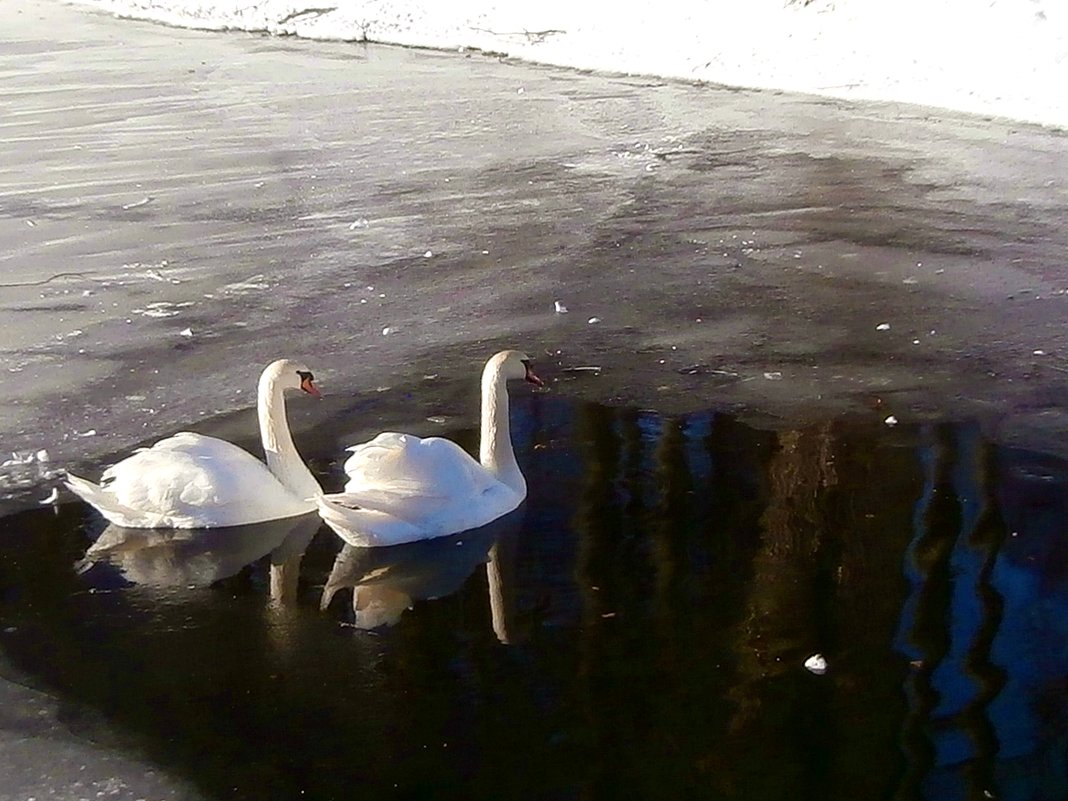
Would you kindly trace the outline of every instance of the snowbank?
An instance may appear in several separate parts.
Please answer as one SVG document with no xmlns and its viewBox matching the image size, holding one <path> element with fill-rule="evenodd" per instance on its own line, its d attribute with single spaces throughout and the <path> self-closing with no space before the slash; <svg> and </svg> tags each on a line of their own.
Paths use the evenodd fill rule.
<svg viewBox="0 0 1068 801">
<path fill-rule="evenodd" d="M 189 27 L 259 31 L 318 39 L 362 40 L 448 49 L 477 48 L 537 62 L 588 69 L 645 74 L 753 88 L 768 88 L 846 98 L 908 102 L 1068 127 L 1068 5 L 1062 0 L 666 0 L 658 3 L 632 4 L 545 0 L 537 4 L 483 0 L 321 0 L 313 4 L 281 0 L 75 0 L 120 15 Z"/>
</svg>

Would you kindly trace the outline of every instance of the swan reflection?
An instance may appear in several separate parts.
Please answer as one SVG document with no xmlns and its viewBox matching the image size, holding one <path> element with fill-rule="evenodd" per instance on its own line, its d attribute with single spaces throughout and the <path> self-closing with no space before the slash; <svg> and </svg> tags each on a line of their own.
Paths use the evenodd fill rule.
<svg viewBox="0 0 1068 801">
<path fill-rule="evenodd" d="M 352 625 L 366 630 L 397 624 L 404 613 L 420 600 L 432 600 L 448 596 L 459 590 L 480 565 L 486 565 L 493 630 L 502 643 L 509 642 L 507 621 L 509 605 L 506 580 L 508 561 L 512 553 L 510 545 L 522 511 L 516 511 L 486 526 L 451 536 L 387 547 L 359 548 L 346 544 L 338 554 L 323 590 L 321 608 L 325 610 L 340 590 L 352 588 Z"/>
<path fill-rule="evenodd" d="M 246 567 L 271 553 L 271 597 L 282 601 L 289 590 L 295 590 L 295 581 L 299 568 L 299 560 L 321 523 L 317 515 L 309 515 L 221 529 L 138 529 L 109 525 L 87 551 L 77 567 L 79 573 L 85 573 L 98 564 L 108 564 L 118 569 L 124 579 L 136 585 L 160 588 L 187 587 L 203 587 L 236 574 Z"/>
</svg>

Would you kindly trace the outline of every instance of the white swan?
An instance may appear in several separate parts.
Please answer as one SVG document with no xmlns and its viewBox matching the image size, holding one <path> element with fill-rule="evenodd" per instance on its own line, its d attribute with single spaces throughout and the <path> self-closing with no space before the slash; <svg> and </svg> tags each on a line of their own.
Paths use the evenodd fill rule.
<svg viewBox="0 0 1068 801">
<path fill-rule="evenodd" d="M 320 398 L 311 372 L 300 363 L 281 359 L 269 365 L 261 375 L 258 388 L 258 417 L 267 466 L 241 448 L 221 439 L 188 432 L 179 433 L 138 451 L 104 471 L 100 485 L 68 473 L 65 484 L 75 493 L 98 510 L 110 523 L 129 528 L 215 528 L 250 524 L 297 516 L 316 509 L 314 498 L 323 490 L 302 460 L 293 443 L 285 413 L 284 389 L 298 389 Z"/>
<path fill-rule="evenodd" d="M 317 498 L 321 518 L 347 543 L 356 547 L 388 546 L 453 534 L 485 525 L 518 507 L 526 495 L 526 483 L 516 461 L 510 436 L 506 380 L 523 379 L 541 387 L 544 383 L 531 370 L 529 356 L 511 349 L 497 354 L 487 361 L 482 377 L 482 395 L 480 463 L 451 441 L 436 437 L 423 439 L 402 433 L 383 433 L 367 443 L 351 447 L 352 455 L 343 466 L 349 478 L 343 492 Z"/>
</svg>

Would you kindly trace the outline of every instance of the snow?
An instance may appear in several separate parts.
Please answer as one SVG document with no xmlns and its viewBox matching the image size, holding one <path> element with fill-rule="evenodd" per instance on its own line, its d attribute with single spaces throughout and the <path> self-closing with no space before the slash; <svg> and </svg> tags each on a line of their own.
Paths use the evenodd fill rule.
<svg viewBox="0 0 1068 801">
<path fill-rule="evenodd" d="M 645 5 L 546 0 L 538 4 L 478 0 L 339 0 L 315 7 L 290 0 L 74 0 L 122 16 L 204 29 L 261 31 L 324 40 L 368 41 L 445 49 L 477 49 L 546 64 L 865 100 L 906 102 L 1057 126 L 1068 126 L 1068 6 L 1064 0 L 672 0 Z"/>
</svg>

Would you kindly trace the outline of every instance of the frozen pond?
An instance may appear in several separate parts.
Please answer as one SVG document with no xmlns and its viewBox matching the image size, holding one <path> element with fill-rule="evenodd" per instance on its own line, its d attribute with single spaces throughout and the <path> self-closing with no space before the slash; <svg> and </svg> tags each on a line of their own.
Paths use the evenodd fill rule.
<svg viewBox="0 0 1068 801">
<path fill-rule="evenodd" d="M 774 432 L 756 430 L 723 413 L 678 416 L 614 409 L 537 394 L 515 399 L 515 441 L 532 493 L 522 509 L 485 530 L 398 548 L 353 551 L 313 519 L 168 542 L 146 532 L 105 531 L 105 553 L 84 559 L 105 524 L 81 504 L 28 512 L 7 519 L 0 568 L 4 657 L 30 684 L 64 698 L 69 724 L 152 762 L 209 798 L 255 799 L 418 798 L 494 799 L 737 798 L 1053 799 L 1068 795 L 1065 765 L 1068 580 L 1064 570 L 1068 463 L 993 445 L 968 422 L 892 428 L 849 420 Z M 822 675 L 805 667 L 816 653 L 827 662 Z M 448 432 L 470 448 L 474 430 Z"/>
</svg>

